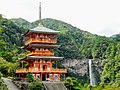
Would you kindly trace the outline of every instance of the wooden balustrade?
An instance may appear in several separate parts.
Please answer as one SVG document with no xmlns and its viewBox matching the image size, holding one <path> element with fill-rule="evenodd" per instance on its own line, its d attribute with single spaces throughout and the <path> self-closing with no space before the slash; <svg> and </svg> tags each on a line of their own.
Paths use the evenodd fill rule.
<svg viewBox="0 0 120 90">
<path fill-rule="evenodd" d="M 54 52 L 50 52 L 40 51 L 34 51 L 36 52 L 32 52 L 26 56 L 34 55 L 39 56 L 54 56 Z"/>
<path fill-rule="evenodd" d="M 27 72 L 27 69 L 25 68 L 21 69 L 17 69 L 16 72 L 17 73 L 22 73 L 20 72 L 25 73 Z"/>
<path fill-rule="evenodd" d="M 67 71 L 67 69 L 53 69 L 49 70 L 45 69 L 47 70 L 40 69 L 30 68 L 32 69 L 28 69 L 22 68 L 24 69 L 20 69 L 16 70 L 16 73 L 21 73 L 34 72 L 41 72 L 46 73 L 50 72 L 59 73 L 66 73 Z"/>
<path fill-rule="evenodd" d="M 30 38 L 29 40 L 25 41 L 25 45 L 29 44 L 30 43 L 36 43 L 34 42 L 41 43 L 49 43 L 54 44 L 58 41 L 56 40 L 52 40 L 48 38 L 43 39 L 45 38 L 42 39 L 38 38 Z"/>
</svg>

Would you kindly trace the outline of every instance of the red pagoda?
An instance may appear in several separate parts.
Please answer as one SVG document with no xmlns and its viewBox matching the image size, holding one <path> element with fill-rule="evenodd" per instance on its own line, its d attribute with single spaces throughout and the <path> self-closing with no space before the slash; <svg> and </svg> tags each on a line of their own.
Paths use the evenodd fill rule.
<svg viewBox="0 0 120 90">
<path fill-rule="evenodd" d="M 67 70 L 65 69 L 60 69 L 57 67 L 57 61 L 63 59 L 63 57 L 55 57 L 54 54 L 54 49 L 59 48 L 60 45 L 55 45 L 57 42 L 57 36 L 59 32 L 60 31 L 55 31 L 44 27 L 41 25 L 39 25 L 39 26 L 33 29 L 28 30 L 28 32 L 27 32 L 23 35 L 24 37 L 25 44 L 24 48 L 25 50 L 29 50 L 30 52 L 25 58 L 21 59 L 22 62 L 26 62 L 28 63 L 28 67 L 24 69 L 22 64 L 22 69 L 20 69 L 16 70 L 16 74 L 20 77 L 21 77 L 25 78 L 27 73 L 32 71 L 34 78 L 40 78 L 40 80 L 45 81 L 47 80 L 52 81 L 60 80 L 60 75 L 63 74 L 65 75 L 67 72 Z M 40 1 L 39 11 L 40 9 L 39 14 L 39 19 L 41 22 L 41 3 Z M 54 67 L 53 69 L 53 63 L 55 63 L 56 64 L 56 68 Z"/>
<path fill-rule="evenodd" d="M 63 59 L 63 57 L 55 57 L 54 54 L 53 50 L 57 48 L 59 48 L 60 45 L 55 45 L 57 42 L 57 36 L 59 32 L 60 31 L 56 31 L 43 27 L 44 26 L 39 26 L 33 29 L 28 30 L 28 32 L 27 32 L 23 35 L 24 37 L 25 44 L 24 48 L 25 50 L 29 50 L 30 52 L 26 57 L 21 60 L 22 61 L 27 62 L 28 64 L 28 68 L 23 68 L 23 67 L 20 69 L 16 70 L 16 74 L 20 77 L 21 77 L 25 78 L 27 73 L 32 71 L 34 78 L 40 78 L 40 80 L 44 81 L 48 80 L 51 81 L 58 80 L 59 82 L 60 78 L 60 74 L 64 74 L 68 72 L 67 71 L 66 69 L 59 69 L 57 66 L 57 61 Z M 56 67 L 54 69 L 53 67 L 53 63 L 56 63 Z"/>
</svg>

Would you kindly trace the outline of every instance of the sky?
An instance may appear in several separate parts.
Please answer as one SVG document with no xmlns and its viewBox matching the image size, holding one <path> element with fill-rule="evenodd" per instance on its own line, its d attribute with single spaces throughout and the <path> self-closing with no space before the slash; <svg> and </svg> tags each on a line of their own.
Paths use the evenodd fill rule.
<svg viewBox="0 0 120 90">
<path fill-rule="evenodd" d="M 94 34 L 96 34 L 104 36 L 104 35 L 109 37 L 109 36 L 120 33 L 120 0 L 0 0 L 0 14 L 2 14 L 7 18 L 23 18 L 31 22 L 35 21 L 39 19 L 39 2 L 42 2 L 42 19 L 45 18 L 51 18 L 59 20 L 61 20 L 79 28 L 82 30 L 90 32 Z"/>
</svg>

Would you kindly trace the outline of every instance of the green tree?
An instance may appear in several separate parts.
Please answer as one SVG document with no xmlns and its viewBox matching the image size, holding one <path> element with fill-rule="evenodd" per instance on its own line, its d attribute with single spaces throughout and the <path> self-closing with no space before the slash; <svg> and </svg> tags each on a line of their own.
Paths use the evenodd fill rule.
<svg viewBox="0 0 120 90">
<path fill-rule="evenodd" d="M 73 85 L 72 79 L 69 77 L 68 76 L 64 82 L 65 86 L 70 90 L 73 90 L 71 89 Z"/>
<path fill-rule="evenodd" d="M 77 82 L 79 81 L 75 78 L 73 78 L 72 81 L 73 83 L 72 90 L 82 90 L 82 86 L 81 86 L 80 82 Z"/>
<path fill-rule="evenodd" d="M 111 46 L 111 50 L 108 58 L 104 67 L 104 69 L 102 73 L 101 80 L 103 82 L 105 83 L 103 84 L 109 85 L 113 85 L 114 86 L 118 85 L 119 87 L 119 79 L 120 65 L 120 43 L 119 43 L 115 46 Z"/>
<path fill-rule="evenodd" d="M 28 85 L 28 90 L 43 90 L 42 82 L 38 79 L 35 80 Z"/>
<path fill-rule="evenodd" d="M 67 77 L 65 81 L 64 82 L 65 85 L 68 90 L 82 90 L 82 87 L 80 83 L 77 79 L 78 78 L 75 78 Z"/>
<path fill-rule="evenodd" d="M 1 57 L 0 58 L 0 69 L 1 73 L 5 76 L 13 76 L 15 73 L 15 71 L 18 65 L 16 64 L 18 63 L 14 63 L 8 62 Z"/>
<path fill-rule="evenodd" d="M 12 52 L 6 51 L 2 53 L 2 57 L 7 61 L 9 62 L 13 62 L 13 58 L 12 60 L 13 55 Z"/>
<path fill-rule="evenodd" d="M 28 72 L 26 76 L 28 82 L 33 82 L 34 80 L 34 78 L 31 72 Z"/>
<path fill-rule="evenodd" d="M 116 74 L 116 82 L 117 86 L 119 86 L 120 88 L 120 70 L 119 73 Z"/>
</svg>

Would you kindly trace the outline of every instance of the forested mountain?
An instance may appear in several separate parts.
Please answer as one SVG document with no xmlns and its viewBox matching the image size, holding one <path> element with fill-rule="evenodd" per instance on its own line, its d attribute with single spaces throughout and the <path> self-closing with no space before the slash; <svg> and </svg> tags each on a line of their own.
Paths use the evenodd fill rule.
<svg viewBox="0 0 120 90">
<path fill-rule="evenodd" d="M 60 55 L 58 56 L 64 56 L 66 58 L 79 59 L 83 59 L 88 58 L 86 59 L 90 58 L 89 59 L 95 58 L 106 59 L 107 57 L 107 48 L 108 48 L 110 43 L 112 43 L 114 44 L 118 42 L 120 37 L 120 35 L 119 34 L 114 37 L 109 38 L 104 36 L 100 36 L 92 34 L 86 31 L 84 31 L 78 28 L 66 23 L 62 21 L 49 18 L 45 18 L 47 19 L 42 19 L 42 21 L 41 21 L 43 25 L 44 26 L 51 29 L 60 31 L 60 34 L 58 38 L 58 44 L 62 45 L 61 46 L 56 53 Z M 39 21 L 36 21 L 31 23 L 23 19 L 19 18 L 17 19 L 11 19 L 16 25 L 21 27 L 22 25 L 25 29 L 27 26 L 27 30 L 28 29 L 36 27 L 39 23 Z M 25 22 L 27 23 L 24 23 Z"/>
<path fill-rule="evenodd" d="M 102 64 L 104 67 L 104 69 L 101 76 L 101 84 L 104 85 L 113 85 L 120 86 L 120 43 L 120 35 L 116 35 L 115 37 L 110 37 L 110 38 L 103 36 L 95 35 L 90 33 L 86 31 L 84 31 L 62 21 L 48 18 L 44 19 L 41 20 L 41 21 L 44 27 L 60 31 L 60 33 L 58 37 L 58 44 L 62 45 L 61 46 L 60 48 L 56 50 L 55 54 L 57 55 L 55 56 L 62 56 L 66 58 L 64 59 L 93 59 L 97 58 L 103 60 Z M 23 44 L 23 39 L 22 34 L 26 32 L 28 29 L 36 27 L 39 23 L 39 21 L 34 21 L 36 22 L 31 23 L 25 20 L 20 18 L 18 19 L 9 19 L 11 20 L 6 19 L 1 16 L 0 17 L 0 32 L 1 30 L 0 37 L 0 48 L 1 52 L 0 53 L 1 58 L 0 59 L 0 70 L 3 70 L 2 73 L 9 73 L 11 76 L 11 72 L 14 73 L 14 72 L 15 71 L 8 67 L 4 67 L 5 63 L 10 62 L 8 63 L 17 63 L 14 61 L 18 59 L 19 53 L 23 52 L 20 48 Z M 12 64 L 11 65 L 11 66 L 12 67 L 17 67 Z M 4 63 L 2 62 L 4 59 Z M 6 70 L 9 69 L 8 71 Z"/>
<path fill-rule="evenodd" d="M 10 20 L 14 22 L 14 24 L 15 24 L 20 27 L 29 28 L 31 24 L 31 23 L 24 19 L 20 18 L 16 19 L 17 18 L 14 18 Z"/>
</svg>

